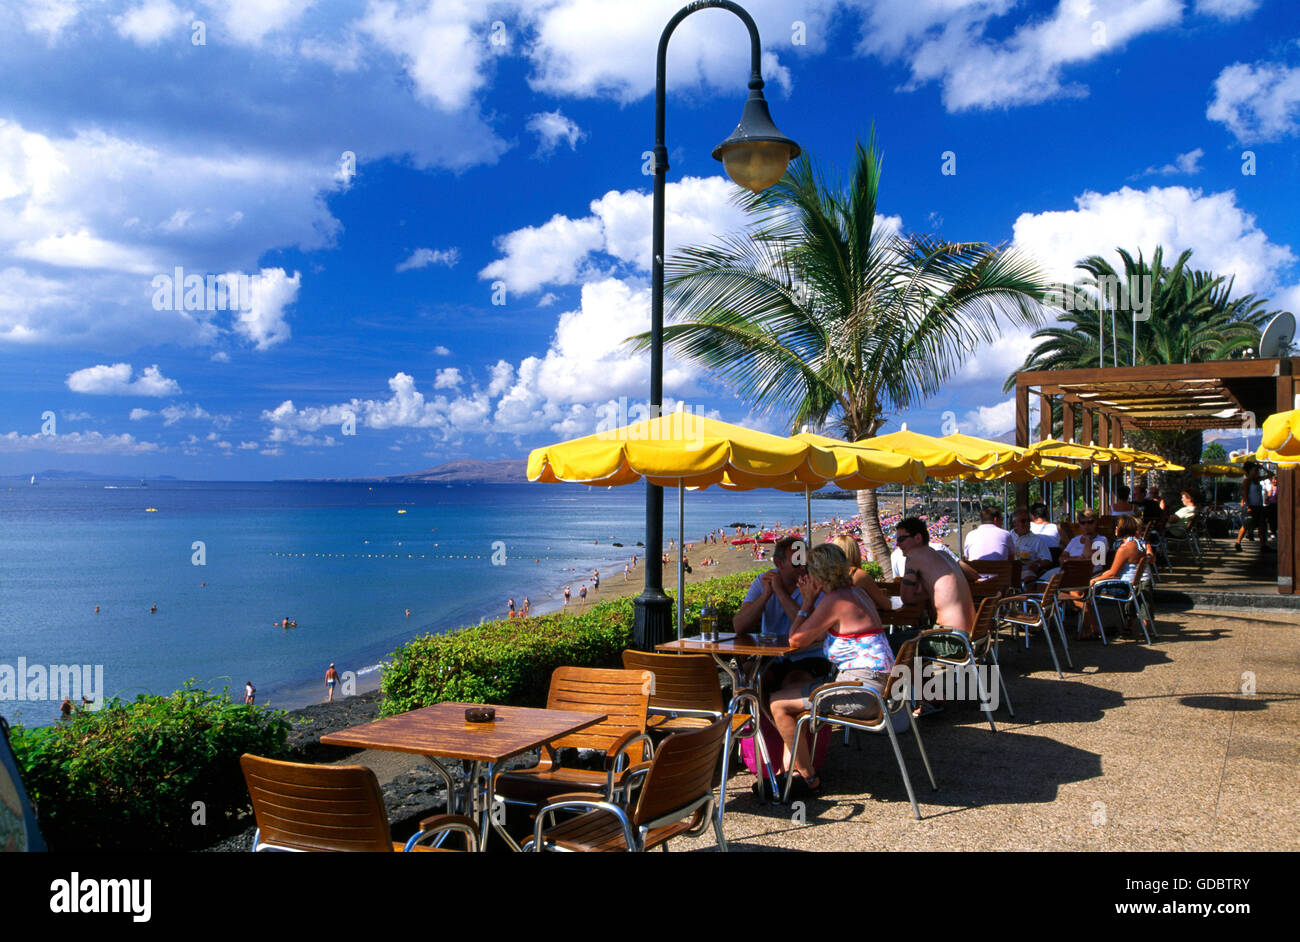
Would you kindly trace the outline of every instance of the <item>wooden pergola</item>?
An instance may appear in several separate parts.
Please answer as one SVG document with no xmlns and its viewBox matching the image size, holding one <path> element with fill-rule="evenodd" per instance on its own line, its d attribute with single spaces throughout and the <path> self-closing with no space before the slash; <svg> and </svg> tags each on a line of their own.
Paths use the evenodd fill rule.
<svg viewBox="0 0 1300 942">
<path fill-rule="evenodd" d="M 1029 396 L 1040 396 L 1040 441 L 1052 437 L 1053 400 L 1061 398 L 1064 440 L 1105 446 L 1123 444 L 1126 430 L 1194 430 L 1259 427 L 1270 414 L 1300 407 L 1300 358 L 1230 360 L 1205 363 L 1019 372 L 1016 378 L 1016 443 L 1022 447 L 1030 445 Z M 1278 592 L 1294 594 L 1300 574 L 1300 545 L 1294 537 L 1300 522 L 1300 504 L 1297 500 L 1297 469 L 1281 469 L 1278 476 Z M 1028 484 L 1016 485 L 1017 503 L 1028 503 Z"/>
</svg>

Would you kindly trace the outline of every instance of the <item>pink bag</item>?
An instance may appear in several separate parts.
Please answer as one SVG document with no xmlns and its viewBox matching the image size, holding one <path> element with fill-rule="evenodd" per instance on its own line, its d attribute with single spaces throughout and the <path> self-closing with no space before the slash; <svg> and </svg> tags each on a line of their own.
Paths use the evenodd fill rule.
<svg viewBox="0 0 1300 942">
<path fill-rule="evenodd" d="M 775 764 L 780 762 L 784 749 L 784 743 L 780 734 L 772 723 L 765 717 L 760 720 L 760 733 L 763 737 L 769 759 Z M 828 726 L 823 726 L 818 732 L 813 750 L 813 766 L 818 769 L 823 763 L 830 744 L 832 729 Z M 741 740 L 741 754 L 744 764 L 753 775 L 759 776 L 759 763 L 754 737 Z"/>
</svg>

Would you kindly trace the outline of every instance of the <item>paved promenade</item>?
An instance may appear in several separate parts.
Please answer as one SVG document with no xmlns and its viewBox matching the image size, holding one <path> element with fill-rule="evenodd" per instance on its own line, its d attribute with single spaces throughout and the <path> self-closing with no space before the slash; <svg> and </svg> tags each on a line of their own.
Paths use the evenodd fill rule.
<svg viewBox="0 0 1300 942">
<path fill-rule="evenodd" d="M 1105 647 L 1096 641 L 1071 644 L 1075 668 L 1058 681 L 1041 637 L 1027 651 L 1003 644 L 1003 661 L 1016 717 L 999 709 L 995 734 L 973 704 L 958 704 L 924 720 L 922 732 L 941 790 L 931 791 L 910 733 L 900 738 L 924 819 L 915 822 L 886 736 L 855 735 L 847 748 L 838 735 L 826 760 L 824 794 L 806 802 L 806 824 L 795 824 L 790 807 L 760 804 L 749 790 L 755 779 L 745 771 L 732 778 L 725 828 L 732 850 L 1075 850 L 1152 851 L 1300 850 L 1300 621 L 1293 613 L 1181 611 L 1157 613 L 1161 637 L 1154 646 L 1122 640 Z M 673 842 L 676 849 L 713 848 L 711 833 L 694 841 Z"/>
</svg>

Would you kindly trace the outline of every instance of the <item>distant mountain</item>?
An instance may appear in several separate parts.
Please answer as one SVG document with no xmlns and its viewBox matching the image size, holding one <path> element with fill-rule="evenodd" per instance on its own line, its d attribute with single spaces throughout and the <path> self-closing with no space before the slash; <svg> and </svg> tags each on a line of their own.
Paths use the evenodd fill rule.
<svg viewBox="0 0 1300 942">
<path fill-rule="evenodd" d="M 38 483 L 43 480 L 52 481 L 97 481 L 178 480 L 170 475 L 161 475 L 142 478 L 136 476 L 120 474 L 102 474 L 85 471 L 67 471 L 55 469 L 48 469 L 43 471 L 35 472 L 34 475 Z M 0 477 L 5 480 L 30 479 L 32 472 Z"/>
<path fill-rule="evenodd" d="M 526 459 L 510 459 L 491 461 L 465 459 L 447 462 L 425 470 L 408 474 L 387 476 L 379 480 L 398 483 L 490 484 L 511 483 L 526 483 Z"/>
<path fill-rule="evenodd" d="M 509 459 L 493 461 L 462 459 L 444 463 L 422 471 L 380 477 L 315 479 L 324 481 L 449 484 L 491 484 L 526 483 L 526 459 Z"/>
</svg>

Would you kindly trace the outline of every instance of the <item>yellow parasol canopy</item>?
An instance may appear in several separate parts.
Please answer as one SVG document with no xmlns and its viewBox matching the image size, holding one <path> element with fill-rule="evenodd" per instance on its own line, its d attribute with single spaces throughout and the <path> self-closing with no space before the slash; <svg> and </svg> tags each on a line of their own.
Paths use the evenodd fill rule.
<svg viewBox="0 0 1300 942">
<path fill-rule="evenodd" d="M 859 490 L 872 488 L 885 484 L 920 485 L 925 481 L 926 471 L 924 463 L 906 455 L 871 448 L 811 433 L 799 433 L 793 438 L 830 452 L 836 458 L 837 468 L 834 483 L 845 490 Z"/>
<path fill-rule="evenodd" d="M 1124 459 L 1116 454 L 1117 449 L 1062 441 L 1053 439 L 1047 439 L 1030 446 L 1029 450 L 1042 456 L 1057 459 L 1082 461 L 1090 463 L 1106 463 L 1112 461 L 1123 461 Z"/>
<path fill-rule="evenodd" d="M 971 471 L 986 471 L 1000 463 L 995 449 L 984 447 L 974 447 L 942 438 L 938 438 L 909 431 L 905 427 L 899 431 L 859 441 L 853 444 L 913 458 L 923 463 L 928 477 L 937 478 L 957 477 Z"/>
<path fill-rule="evenodd" d="M 1262 429 L 1261 449 L 1276 454 L 1283 461 L 1300 461 L 1300 408 L 1271 415 L 1264 421 Z"/>
<path fill-rule="evenodd" d="M 1209 476 L 1215 477 L 1224 476 L 1238 476 L 1240 473 L 1240 469 L 1230 464 L 1214 463 L 1194 464 L 1190 470 L 1195 474 L 1202 477 Z"/>
<path fill-rule="evenodd" d="M 837 462 L 832 454 L 806 442 L 770 435 L 685 412 L 677 412 L 531 451 L 526 471 L 529 481 L 583 483 L 593 485 L 618 486 L 644 480 L 662 487 L 704 487 L 728 481 L 737 488 L 789 486 L 793 489 L 817 488 L 836 476 Z"/>
</svg>

